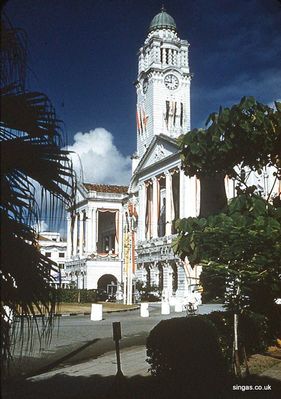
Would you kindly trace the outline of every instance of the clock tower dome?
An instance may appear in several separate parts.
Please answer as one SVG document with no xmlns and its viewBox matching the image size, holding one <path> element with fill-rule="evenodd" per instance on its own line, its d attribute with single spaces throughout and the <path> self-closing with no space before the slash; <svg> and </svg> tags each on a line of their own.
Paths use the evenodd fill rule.
<svg viewBox="0 0 281 399">
<path fill-rule="evenodd" d="M 143 47 L 139 49 L 138 70 L 138 77 L 136 82 L 137 102 L 136 118 L 137 122 L 137 156 L 141 158 L 155 135 L 163 134 L 170 137 L 175 138 L 184 133 L 190 130 L 190 87 L 191 75 L 189 70 L 188 53 L 189 44 L 186 40 L 182 40 L 178 37 L 177 28 L 174 20 L 163 8 L 160 13 L 153 18 L 148 29 L 148 34 Z"/>
</svg>

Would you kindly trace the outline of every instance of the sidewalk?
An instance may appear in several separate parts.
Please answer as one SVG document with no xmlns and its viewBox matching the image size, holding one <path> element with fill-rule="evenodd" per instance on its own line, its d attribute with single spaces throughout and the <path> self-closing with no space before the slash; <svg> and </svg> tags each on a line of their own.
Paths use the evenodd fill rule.
<svg viewBox="0 0 281 399">
<path fill-rule="evenodd" d="M 67 365 L 39 375 L 31 377 L 28 380 L 33 382 L 45 380 L 53 377 L 62 375 L 70 377 L 90 377 L 94 375 L 99 375 L 105 377 L 115 376 L 117 369 L 116 353 L 113 351 L 100 356 L 97 358 L 73 365 Z M 149 365 L 146 361 L 146 346 L 134 346 L 132 347 L 121 349 L 121 368 L 124 376 L 128 377 L 141 376 L 145 377 L 151 375 L 148 371 Z M 281 382 L 281 361 L 280 361 L 260 374 L 261 377 L 268 377 Z"/>
<path fill-rule="evenodd" d="M 44 380 L 61 375 L 72 377 L 89 377 L 95 375 L 99 375 L 105 377 L 114 376 L 117 371 L 116 351 L 111 351 L 97 358 L 74 365 L 62 367 L 40 375 L 31 377 L 27 380 L 34 381 Z M 143 376 L 149 376 L 148 370 L 149 366 L 146 360 L 146 350 L 145 346 L 136 346 L 134 347 L 126 348 L 121 350 L 121 368 L 124 376 L 129 377 L 138 375 Z"/>
<path fill-rule="evenodd" d="M 3 399 L 107 399 L 118 396 L 113 394 L 121 391 L 125 387 L 116 386 L 116 381 L 115 377 L 117 370 L 117 364 L 115 351 L 112 351 L 93 359 L 73 365 L 59 365 L 57 369 L 35 376 L 28 378 L 27 381 L 22 381 L 12 385 L 3 395 Z M 146 347 L 144 346 L 134 346 L 127 348 L 121 350 L 121 368 L 126 380 L 122 380 L 121 383 L 125 384 L 126 396 L 119 395 L 118 398 L 158 399 L 153 382 L 148 371 L 149 365 L 146 361 Z M 280 361 L 258 376 L 252 376 L 256 384 L 264 385 L 269 383 L 273 384 L 273 387 L 275 396 L 268 396 L 272 398 L 278 397 L 277 389 L 274 385 L 274 380 L 278 385 L 281 381 L 281 361 Z M 137 388 L 138 395 L 135 394 Z M 244 382 L 247 384 L 251 382 Z"/>
<path fill-rule="evenodd" d="M 36 376 L 31 377 L 26 380 L 18 380 L 11 383 L 2 391 L 2 399 L 103 399 L 112 398 L 112 393 L 116 391 L 115 398 L 117 393 L 121 393 L 125 387 L 126 395 L 131 392 L 131 387 L 139 386 L 140 390 L 143 385 L 146 386 L 143 382 L 149 380 L 149 375 L 148 370 L 149 366 L 146 362 L 146 350 L 145 346 L 135 346 L 121 350 L 121 368 L 126 379 L 116 379 L 117 367 L 116 355 L 115 351 L 109 352 L 95 359 L 90 360 L 73 365 L 58 366 L 59 368 L 53 370 Z M 147 395 L 143 395 L 148 399 Z"/>
</svg>

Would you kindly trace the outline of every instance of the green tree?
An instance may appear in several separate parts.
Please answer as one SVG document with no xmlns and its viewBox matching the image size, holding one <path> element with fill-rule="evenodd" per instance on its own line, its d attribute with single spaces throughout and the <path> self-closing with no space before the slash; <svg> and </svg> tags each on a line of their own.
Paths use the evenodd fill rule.
<svg viewBox="0 0 281 399">
<path fill-rule="evenodd" d="M 245 181 L 236 168 L 244 171 L 248 169 L 261 173 L 263 166 L 276 166 L 276 178 L 281 177 L 281 121 L 281 103 L 276 102 L 276 111 L 270 107 L 258 102 L 252 97 L 243 97 L 239 104 L 235 104 L 230 108 L 220 108 L 219 112 L 210 114 L 206 123 L 206 129 L 194 129 L 179 138 L 179 143 L 181 151 L 182 166 L 187 176 L 196 176 L 200 181 L 200 216 L 205 217 L 221 211 L 227 204 L 224 181 L 225 176 L 234 177 L 244 185 Z"/>
<path fill-rule="evenodd" d="M 228 305 L 234 314 L 235 330 L 237 334 L 237 317 L 246 306 L 270 316 L 274 307 L 274 300 L 281 291 L 280 279 L 281 273 L 281 249 L 280 245 L 281 227 L 280 208 L 276 199 L 273 206 L 269 201 L 271 196 L 264 200 L 255 194 L 256 187 L 248 187 L 244 172 L 255 171 L 260 173 L 265 166 L 274 166 L 276 179 L 281 177 L 281 103 L 275 102 L 276 110 L 257 102 L 253 97 L 244 97 L 239 104 L 210 115 L 206 123 L 211 123 L 207 129 L 195 129 L 180 138 L 183 167 L 188 176 L 197 176 L 200 180 L 201 192 L 199 217 L 179 220 L 176 225 L 179 235 L 174 244 L 174 249 L 183 259 L 187 256 L 192 266 L 200 263 L 209 269 L 214 276 L 222 278 L 225 283 Z M 237 190 L 238 196 L 227 205 L 224 183 L 225 176 L 234 177 L 238 182 Z M 256 300 L 263 297 L 258 306 Z M 237 369 L 240 363 L 237 358 Z M 267 296 L 261 296 L 266 292 Z"/>
<path fill-rule="evenodd" d="M 276 208 L 261 197 L 254 195 L 242 194 L 232 199 L 225 211 L 215 215 L 211 215 L 207 218 L 190 218 L 179 220 L 177 226 L 179 233 L 175 248 L 178 254 L 183 258 L 187 256 L 192 265 L 200 263 L 215 271 L 217 275 L 224 276 L 227 286 L 229 306 L 232 310 L 239 311 L 244 304 L 251 306 L 252 310 L 258 311 L 266 314 L 267 311 L 281 292 L 281 208 Z M 267 293 L 258 300 L 259 293 Z M 239 288 L 239 295 L 236 294 Z"/>
<path fill-rule="evenodd" d="M 40 218 L 41 209 L 38 198 L 48 205 L 48 210 L 55 214 L 59 208 L 59 201 L 67 205 L 71 205 L 74 192 L 75 178 L 67 151 L 60 149 L 64 143 L 61 125 L 49 100 L 44 94 L 27 90 L 25 86 L 26 80 L 26 42 L 24 33 L 11 27 L 4 17 L 1 22 L 1 50 L 0 54 L 2 67 L 1 76 L 1 154 L 1 312 L 1 338 L 2 358 L 4 362 L 10 357 L 10 330 L 8 306 L 14 315 L 33 315 L 37 312 L 52 314 L 55 299 L 50 286 L 52 279 L 50 272 L 54 265 L 49 259 L 39 252 L 36 232 L 32 227 Z"/>
</svg>

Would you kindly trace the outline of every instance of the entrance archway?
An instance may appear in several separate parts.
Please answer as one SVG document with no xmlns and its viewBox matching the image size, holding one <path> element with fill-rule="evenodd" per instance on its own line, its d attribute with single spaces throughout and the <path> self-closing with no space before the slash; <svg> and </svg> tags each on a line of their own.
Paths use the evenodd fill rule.
<svg viewBox="0 0 281 399">
<path fill-rule="evenodd" d="M 99 278 L 97 285 L 98 289 L 101 290 L 105 291 L 108 295 L 110 297 L 114 297 L 116 293 L 117 289 L 117 279 L 114 275 L 110 274 L 105 274 Z"/>
</svg>

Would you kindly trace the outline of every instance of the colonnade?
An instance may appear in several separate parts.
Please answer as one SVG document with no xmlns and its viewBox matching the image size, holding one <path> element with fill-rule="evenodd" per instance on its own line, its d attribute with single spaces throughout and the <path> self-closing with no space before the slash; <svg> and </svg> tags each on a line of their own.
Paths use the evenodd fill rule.
<svg viewBox="0 0 281 399">
<path fill-rule="evenodd" d="M 169 299 L 175 296 L 179 297 L 183 297 L 187 289 L 187 281 L 185 277 L 184 270 L 183 266 L 179 262 L 175 261 L 167 262 L 156 262 L 151 263 L 147 263 L 141 266 L 138 271 L 138 278 L 146 284 L 146 286 L 153 287 L 153 286 L 158 287 L 162 297 L 166 299 Z"/>
<path fill-rule="evenodd" d="M 198 183 L 195 177 L 191 178 L 186 177 L 179 166 L 158 175 L 140 182 L 139 187 L 139 215 L 138 238 L 139 241 L 143 241 L 147 239 L 156 238 L 159 236 L 158 226 L 159 220 L 159 183 L 160 179 L 165 179 L 165 220 L 164 235 L 168 236 L 172 234 L 172 222 L 175 217 L 184 218 L 182 217 L 195 216 L 198 212 Z M 173 186 L 172 179 L 173 174 L 179 174 L 179 188 L 178 192 L 179 198 L 177 198 L 178 204 L 178 215 L 175 215 L 174 209 Z M 149 221 L 147 216 L 148 206 L 150 206 L 151 215 Z"/>
<path fill-rule="evenodd" d="M 183 261 L 178 259 L 176 260 L 168 261 L 164 262 L 158 261 L 142 264 L 138 269 L 137 278 L 150 287 L 154 286 L 158 287 L 162 297 L 170 301 L 174 298 L 183 298 L 192 292 L 196 284 L 199 284 L 199 278 L 201 271 L 201 267 L 198 266 L 193 269 L 187 264 L 185 265 Z"/>
<path fill-rule="evenodd" d="M 99 238 L 98 236 L 99 212 L 99 208 L 86 208 L 88 209 L 81 210 L 75 213 L 73 217 L 73 221 L 71 221 L 71 217 L 72 216 L 68 215 L 67 220 L 67 254 L 68 258 L 79 255 L 80 257 L 84 255 L 95 253 L 97 252 L 97 243 Z M 120 238 L 122 234 L 122 213 L 118 210 L 115 211 L 118 213 L 119 224 L 115 227 L 119 229 L 118 234 Z M 119 243 L 117 243 L 116 253 L 118 253 L 118 249 Z M 72 228 L 71 223 L 74 223 Z"/>
</svg>

